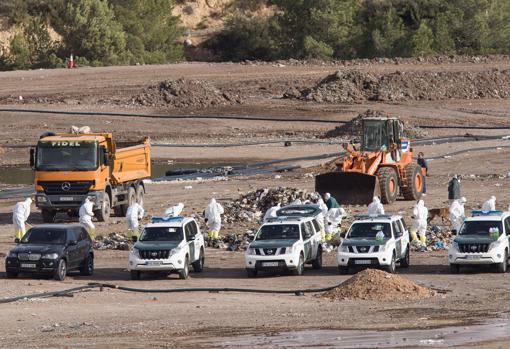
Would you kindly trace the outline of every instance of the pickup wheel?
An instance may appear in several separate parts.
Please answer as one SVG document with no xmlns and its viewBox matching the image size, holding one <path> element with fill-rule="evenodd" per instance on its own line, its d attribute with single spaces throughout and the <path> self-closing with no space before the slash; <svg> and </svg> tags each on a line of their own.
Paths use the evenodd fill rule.
<svg viewBox="0 0 510 349">
<path fill-rule="evenodd" d="M 57 268 L 54 273 L 54 279 L 58 281 L 62 281 L 66 278 L 67 272 L 67 264 L 65 260 L 64 259 L 60 259 Z"/>
<path fill-rule="evenodd" d="M 498 273 L 506 273 L 507 269 L 508 261 L 508 252 L 505 250 L 503 261 L 504 262 L 496 264 L 496 269 Z"/>
<path fill-rule="evenodd" d="M 56 214 L 56 212 L 52 210 L 46 209 L 42 209 L 41 212 L 42 218 L 44 223 L 54 223 Z"/>
<path fill-rule="evenodd" d="M 89 253 L 89 254 L 85 260 L 83 262 L 80 268 L 80 275 L 85 276 L 92 276 L 94 271 L 94 259 L 92 253 Z"/>
<path fill-rule="evenodd" d="M 344 275 L 350 274 L 349 273 L 349 267 L 343 266 L 338 266 L 338 270 L 339 274 Z"/>
<path fill-rule="evenodd" d="M 111 211 L 110 196 L 106 193 L 105 193 L 102 204 L 101 208 L 98 210 L 94 211 L 94 213 L 99 222 L 109 222 Z"/>
<path fill-rule="evenodd" d="M 450 272 L 453 274 L 458 274 L 460 271 L 460 265 L 456 264 L 450 264 Z"/>
<path fill-rule="evenodd" d="M 17 278 L 18 277 L 18 273 L 16 272 L 14 272 L 6 271 L 6 277 L 9 279 Z"/>
<path fill-rule="evenodd" d="M 204 267 L 204 263 L 205 259 L 204 255 L 204 251 L 205 250 L 201 249 L 199 259 L 192 264 L 193 268 L 195 272 L 202 272 Z"/>
<path fill-rule="evenodd" d="M 247 275 L 250 278 L 255 278 L 257 276 L 258 272 L 256 269 L 246 269 Z"/>
<path fill-rule="evenodd" d="M 392 258 L 390 263 L 391 264 L 387 266 L 387 271 L 392 274 L 395 273 L 396 269 L 396 259 L 395 254 L 393 251 Z"/>
<path fill-rule="evenodd" d="M 298 264 L 296 270 L 294 270 L 294 275 L 302 275 L 304 272 L 304 257 L 302 253 L 300 255 Z"/>
<path fill-rule="evenodd" d="M 139 272 L 141 271 L 135 270 L 131 270 L 130 273 L 131 280 L 140 280 L 141 273 Z"/>
<path fill-rule="evenodd" d="M 183 269 L 179 271 L 179 278 L 182 279 L 187 279 L 189 275 L 189 260 L 187 256 L 186 257 L 184 262 L 184 266 Z"/>
<path fill-rule="evenodd" d="M 317 270 L 322 268 L 322 249 L 323 248 L 319 247 L 317 253 L 316 259 L 312 262 L 312 267 Z"/>
<path fill-rule="evenodd" d="M 400 266 L 404 268 L 408 268 L 410 264 L 410 247 L 411 246 L 407 245 L 406 252 L 405 256 L 400 260 Z"/>
</svg>

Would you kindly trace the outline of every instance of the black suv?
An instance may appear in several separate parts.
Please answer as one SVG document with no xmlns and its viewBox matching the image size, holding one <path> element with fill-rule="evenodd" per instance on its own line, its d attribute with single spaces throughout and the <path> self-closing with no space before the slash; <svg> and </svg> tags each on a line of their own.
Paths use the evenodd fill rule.
<svg viewBox="0 0 510 349">
<path fill-rule="evenodd" d="M 9 252 L 5 262 L 6 270 L 6 274 L 8 278 L 14 278 L 23 273 L 40 274 L 53 275 L 55 279 L 60 281 L 64 280 L 68 271 L 75 269 L 79 269 L 81 275 L 89 276 L 93 274 L 94 267 L 92 242 L 87 232 L 83 226 L 75 224 L 71 225 L 59 224 L 48 224 L 38 226 L 29 230 L 21 240 L 17 239 L 15 241 L 18 245 Z"/>
</svg>

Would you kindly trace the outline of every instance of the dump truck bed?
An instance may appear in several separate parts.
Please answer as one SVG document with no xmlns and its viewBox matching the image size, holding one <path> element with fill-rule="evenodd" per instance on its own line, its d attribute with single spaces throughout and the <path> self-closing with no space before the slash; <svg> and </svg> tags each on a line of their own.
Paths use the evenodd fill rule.
<svg viewBox="0 0 510 349">
<path fill-rule="evenodd" d="M 139 144 L 121 148 L 116 148 L 113 153 L 111 162 L 112 164 L 112 179 L 118 183 L 122 183 L 151 177 L 151 171 L 150 144 L 149 139 L 145 139 Z"/>
</svg>

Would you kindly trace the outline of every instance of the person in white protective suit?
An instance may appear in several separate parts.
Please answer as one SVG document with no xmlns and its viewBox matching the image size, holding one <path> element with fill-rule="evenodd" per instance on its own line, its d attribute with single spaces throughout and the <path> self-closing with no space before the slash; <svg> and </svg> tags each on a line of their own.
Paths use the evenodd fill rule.
<svg viewBox="0 0 510 349">
<path fill-rule="evenodd" d="M 346 211 L 341 207 L 333 208 L 329 209 L 326 215 L 326 219 L 325 236 L 324 241 L 329 242 L 335 234 L 340 233 L 341 227 L 341 223 L 344 216 L 346 215 Z"/>
<path fill-rule="evenodd" d="M 426 246 L 426 233 L 427 227 L 428 209 L 425 205 L 423 200 L 419 200 L 413 209 L 413 221 L 411 229 L 411 236 L 413 241 L 418 241 L 418 234 L 419 236 L 419 240 L 422 245 Z"/>
<path fill-rule="evenodd" d="M 143 217 L 145 212 L 142 206 L 139 203 L 135 202 L 129 206 L 126 215 L 126 220 L 128 228 L 128 236 L 130 239 L 134 236 L 139 237 L 139 222 Z"/>
<path fill-rule="evenodd" d="M 79 222 L 83 225 L 84 225 L 88 232 L 91 239 L 92 240 L 94 241 L 96 236 L 96 230 L 95 226 L 92 221 L 92 217 L 94 216 L 93 210 L 94 204 L 89 198 L 86 198 L 79 210 Z"/>
<path fill-rule="evenodd" d="M 30 214 L 30 209 L 32 202 L 31 198 L 27 198 L 27 199 L 21 202 L 16 203 L 12 210 L 13 214 L 13 222 L 15 229 L 15 238 L 22 239 L 26 232 L 25 224 Z"/>
<path fill-rule="evenodd" d="M 209 229 L 208 236 L 215 239 L 219 238 L 219 234 L 221 227 L 221 216 L 224 212 L 222 205 L 216 202 L 215 198 L 212 198 L 209 203 L 205 210 L 204 215 Z"/>
<path fill-rule="evenodd" d="M 279 203 L 274 206 L 270 207 L 266 212 L 263 218 L 263 223 L 265 223 L 271 218 L 275 218 L 277 217 L 276 212 L 281 208 L 281 204 Z"/>
<path fill-rule="evenodd" d="M 467 201 L 465 197 L 463 197 L 459 199 L 454 201 L 451 205 L 449 209 L 449 216 L 451 224 L 451 230 L 456 232 L 457 233 L 458 233 L 460 229 L 465 218 L 465 211 L 464 206 Z"/>
<path fill-rule="evenodd" d="M 321 211 L 321 213 L 317 216 L 317 220 L 319 223 L 321 230 L 321 237 L 324 242 L 326 239 L 326 228 L 328 224 L 326 217 L 328 212 L 328 210 L 327 206 L 321 196 L 319 194 L 316 205 L 318 205 Z"/>
<path fill-rule="evenodd" d="M 301 205 L 304 203 L 299 199 L 297 199 L 293 201 L 290 205 L 294 206 L 295 205 Z"/>
<path fill-rule="evenodd" d="M 376 195 L 373 199 L 372 204 L 371 202 L 368 206 L 368 214 L 371 215 L 384 215 L 385 213 L 384 208 L 380 200 Z"/>
<path fill-rule="evenodd" d="M 170 217 L 178 217 L 182 212 L 184 208 L 184 204 L 182 203 L 178 203 L 178 204 L 169 208 L 165 211 L 165 216 Z"/>
<path fill-rule="evenodd" d="M 495 211 L 496 209 L 496 198 L 495 196 L 491 196 L 488 200 L 483 203 L 482 207 L 482 211 L 486 212 L 489 211 Z"/>
</svg>

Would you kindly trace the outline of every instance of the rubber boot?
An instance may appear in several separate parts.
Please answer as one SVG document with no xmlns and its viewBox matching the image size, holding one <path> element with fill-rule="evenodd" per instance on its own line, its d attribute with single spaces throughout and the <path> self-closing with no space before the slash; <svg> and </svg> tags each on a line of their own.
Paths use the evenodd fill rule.
<svg viewBox="0 0 510 349">
<path fill-rule="evenodd" d="M 219 239 L 220 235 L 219 237 L 219 232 L 218 231 L 214 231 L 214 237 L 215 239 Z"/>
<path fill-rule="evenodd" d="M 325 231 L 321 231 L 321 239 L 324 243 L 326 240 L 326 235 Z"/>
<path fill-rule="evenodd" d="M 413 242 L 418 241 L 418 239 L 416 231 L 411 231 L 411 237 Z"/>
<path fill-rule="evenodd" d="M 23 234 L 22 230 L 16 230 L 15 233 L 15 237 L 21 240 L 23 236 Z"/>
<path fill-rule="evenodd" d="M 326 240 L 327 242 L 331 241 L 332 237 L 332 233 L 327 233 L 326 236 Z"/>
<path fill-rule="evenodd" d="M 92 241 L 94 241 L 96 237 L 96 229 L 94 228 L 90 228 L 88 232 L 90 237 Z"/>
<path fill-rule="evenodd" d="M 420 234 L 420 240 L 422 244 L 422 245 L 426 247 L 426 241 L 427 243 L 426 236 L 425 234 Z"/>
</svg>

